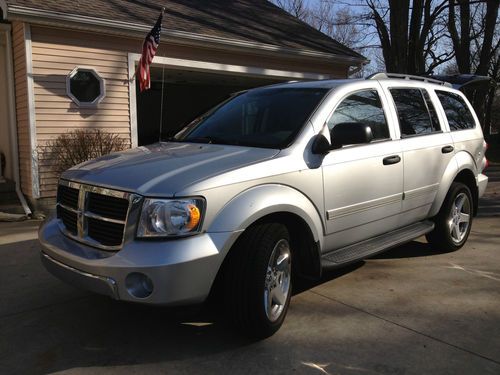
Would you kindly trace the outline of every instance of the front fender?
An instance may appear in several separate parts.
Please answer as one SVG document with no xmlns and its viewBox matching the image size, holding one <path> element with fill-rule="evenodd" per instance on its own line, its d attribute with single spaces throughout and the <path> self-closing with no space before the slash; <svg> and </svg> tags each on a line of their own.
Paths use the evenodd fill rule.
<svg viewBox="0 0 500 375">
<path fill-rule="evenodd" d="M 310 229 L 315 241 L 320 241 L 320 246 L 323 246 L 323 225 L 319 212 L 312 202 L 301 192 L 286 185 L 272 184 L 267 184 L 254 187 L 242 192 L 226 204 L 218 213 L 208 229 L 208 232 L 242 231 L 259 219 L 269 214 L 285 212 L 294 214 L 300 217 L 306 222 Z"/>
<path fill-rule="evenodd" d="M 453 181 L 460 172 L 464 170 L 470 170 L 477 177 L 477 168 L 473 158 L 468 152 L 459 150 L 449 162 L 447 167 L 440 182 L 438 191 L 430 210 L 429 215 L 431 217 L 437 215 L 441 207 Z"/>
</svg>

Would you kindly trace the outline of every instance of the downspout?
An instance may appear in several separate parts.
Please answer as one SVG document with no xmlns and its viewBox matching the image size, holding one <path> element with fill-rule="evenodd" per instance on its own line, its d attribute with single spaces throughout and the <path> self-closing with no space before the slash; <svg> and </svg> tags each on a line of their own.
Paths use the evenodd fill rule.
<svg viewBox="0 0 500 375">
<path fill-rule="evenodd" d="M 9 131 L 11 146 L 11 154 L 15 186 L 15 190 L 24 211 L 27 216 L 31 216 L 32 212 L 28 205 L 20 187 L 20 178 L 19 157 L 17 137 L 17 126 L 15 98 L 14 74 L 13 65 L 12 46 L 11 27 L 8 25 L 6 44 L 7 76 L 9 115 Z"/>
<path fill-rule="evenodd" d="M 348 70 L 348 77 L 350 77 L 355 74 L 362 70 L 364 67 L 370 63 L 370 60 L 366 60 L 357 65 L 352 69 Z"/>
</svg>

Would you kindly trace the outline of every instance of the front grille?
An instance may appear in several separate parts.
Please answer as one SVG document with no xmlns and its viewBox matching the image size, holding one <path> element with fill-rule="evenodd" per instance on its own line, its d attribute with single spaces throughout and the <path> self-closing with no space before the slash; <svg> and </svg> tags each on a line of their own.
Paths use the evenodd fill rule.
<svg viewBox="0 0 500 375">
<path fill-rule="evenodd" d="M 93 246 L 107 250 L 119 250 L 123 245 L 125 229 L 129 210 L 135 195 L 119 191 L 61 180 L 57 195 L 57 215 L 63 232 L 70 237 Z"/>
<path fill-rule="evenodd" d="M 78 205 L 79 190 L 62 185 L 61 184 L 58 188 L 57 198 L 57 202 L 74 209 L 77 209 Z"/>
<path fill-rule="evenodd" d="M 88 211 L 89 211 L 95 214 L 114 219 L 121 220 L 125 220 L 126 218 L 129 204 L 128 200 L 95 193 L 89 193 L 88 198 Z"/>
<path fill-rule="evenodd" d="M 57 215 L 58 217 L 62 222 L 66 228 L 67 231 L 74 235 L 77 235 L 77 213 L 68 210 L 58 205 L 57 210 Z"/>
<path fill-rule="evenodd" d="M 121 245 L 124 231 L 124 224 L 119 224 L 110 222 L 102 221 L 98 219 L 88 218 L 88 236 L 93 239 L 106 246 L 117 246 Z"/>
</svg>

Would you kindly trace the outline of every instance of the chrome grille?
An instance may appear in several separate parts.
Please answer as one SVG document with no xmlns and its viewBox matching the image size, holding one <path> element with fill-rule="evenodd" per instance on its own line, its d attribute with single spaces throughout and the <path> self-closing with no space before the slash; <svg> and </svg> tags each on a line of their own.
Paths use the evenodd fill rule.
<svg viewBox="0 0 500 375">
<path fill-rule="evenodd" d="M 58 187 L 57 200 L 57 215 L 61 229 L 67 236 L 95 247 L 107 250 L 119 250 L 123 245 L 128 215 L 133 202 L 141 198 L 137 195 L 110 189 L 61 180 Z"/>
<path fill-rule="evenodd" d="M 78 208 L 78 202 L 79 190 L 77 189 L 72 188 L 68 186 L 60 185 L 58 189 L 57 198 L 57 202 L 58 202 L 66 206 L 76 209 Z"/>
</svg>

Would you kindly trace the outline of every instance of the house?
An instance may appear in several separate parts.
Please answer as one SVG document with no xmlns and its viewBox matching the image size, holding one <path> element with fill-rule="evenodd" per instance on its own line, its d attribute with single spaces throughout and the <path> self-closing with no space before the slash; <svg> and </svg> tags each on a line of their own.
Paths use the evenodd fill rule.
<svg viewBox="0 0 500 375">
<path fill-rule="evenodd" d="M 57 179 L 38 150 L 50 140 L 69 130 L 84 128 L 101 128 L 121 135 L 131 147 L 156 141 L 160 134 L 160 117 L 163 135 L 172 134 L 191 118 L 201 113 L 231 93 L 246 88 L 282 81 L 347 77 L 350 70 L 358 68 L 367 61 L 364 57 L 298 20 L 266 0 L 74 0 L 0 0 L 0 150 L 5 156 L 4 176 L 15 181 L 22 192 L 35 206 L 55 197 Z M 162 7 L 166 7 L 160 45 L 151 72 L 153 84 L 151 90 L 140 94 L 134 76 L 144 38 L 155 22 Z"/>
</svg>

